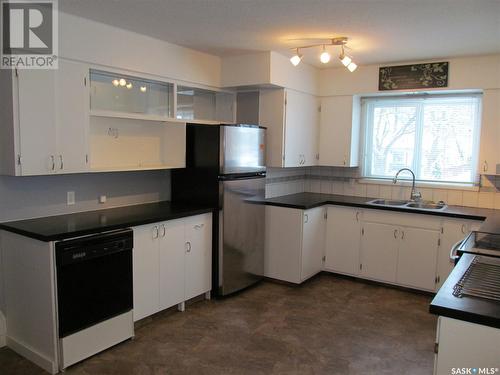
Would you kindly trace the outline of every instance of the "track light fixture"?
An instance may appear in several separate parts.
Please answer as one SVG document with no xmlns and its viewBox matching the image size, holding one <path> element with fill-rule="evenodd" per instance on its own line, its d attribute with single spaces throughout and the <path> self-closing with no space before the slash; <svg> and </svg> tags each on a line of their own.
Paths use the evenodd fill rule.
<svg viewBox="0 0 500 375">
<path fill-rule="evenodd" d="M 324 64 L 328 63 L 331 59 L 331 55 L 326 49 L 327 46 L 341 46 L 341 52 L 339 58 L 342 63 L 350 72 L 354 72 L 357 68 L 357 64 L 353 61 L 352 57 L 345 54 L 344 47 L 346 46 L 348 39 L 347 37 L 339 37 L 335 38 L 331 38 L 330 43 L 322 44 L 317 44 L 309 45 L 293 48 L 295 51 L 295 55 L 290 58 L 291 63 L 296 66 L 301 62 L 303 55 L 299 53 L 299 49 L 313 48 L 322 46 L 322 52 L 320 55 L 320 61 Z"/>
</svg>

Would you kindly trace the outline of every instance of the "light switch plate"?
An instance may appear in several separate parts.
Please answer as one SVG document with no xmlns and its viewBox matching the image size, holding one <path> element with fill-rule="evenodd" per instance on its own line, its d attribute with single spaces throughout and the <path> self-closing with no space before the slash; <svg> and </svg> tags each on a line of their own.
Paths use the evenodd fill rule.
<svg viewBox="0 0 500 375">
<path fill-rule="evenodd" d="M 67 194 L 67 205 L 74 205 L 75 203 L 75 192 L 73 191 L 68 191 Z"/>
<path fill-rule="evenodd" d="M 107 199 L 106 195 L 100 195 L 99 198 L 99 203 L 102 204 L 106 203 Z"/>
</svg>

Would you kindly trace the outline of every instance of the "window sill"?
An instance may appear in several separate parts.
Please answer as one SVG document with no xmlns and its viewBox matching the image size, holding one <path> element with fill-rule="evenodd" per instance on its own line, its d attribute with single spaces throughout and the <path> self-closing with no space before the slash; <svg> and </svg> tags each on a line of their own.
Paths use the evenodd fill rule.
<svg viewBox="0 0 500 375">
<path fill-rule="evenodd" d="M 430 182 L 426 182 L 416 181 L 415 186 L 419 188 L 427 188 L 442 189 L 453 190 L 472 191 L 479 192 L 479 186 L 475 186 L 470 184 L 456 184 L 446 183 Z M 365 178 L 359 178 L 357 183 L 366 184 L 390 185 L 394 185 L 393 184 L 392 180 L 387 179 Z M 412 184 L 411 180 L 403 179 L 398 179 L 397 185 L 402 186 L 411 186 Z"/>
</svg>

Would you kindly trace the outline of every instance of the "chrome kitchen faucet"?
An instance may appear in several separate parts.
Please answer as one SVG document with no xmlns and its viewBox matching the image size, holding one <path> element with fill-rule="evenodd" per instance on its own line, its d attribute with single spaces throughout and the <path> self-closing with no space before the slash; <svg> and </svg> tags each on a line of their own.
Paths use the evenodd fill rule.
<svg viewBox="0 0 500 375">
<path fill-rule="evenodd" d="M 409 171 L 412 175 L 412 187 L 411 191 L 410 200 L 413 201 L 418 202 L 422 200 L 422 198 L 421 193 L 416 191 L 415 186 L 415 175 L 413 171 L 411 169 L 407 168 L 401 168 L 396 174 L 393 180 L 393 183 L 396 184 L 400 172 L 405 171 Z"/>
</svg>

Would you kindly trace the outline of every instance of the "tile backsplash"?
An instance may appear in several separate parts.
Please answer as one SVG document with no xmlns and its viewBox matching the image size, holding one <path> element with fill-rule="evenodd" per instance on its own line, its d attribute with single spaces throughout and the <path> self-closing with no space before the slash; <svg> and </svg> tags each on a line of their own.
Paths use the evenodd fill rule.
<svg viewBox="0 0 500 375">
<path fill-rule="evenodd" d="M 305 167 L 303 168 L 268 168 L 266 183 L 266 198 L 303 192 L 310 192 L 392 199 L 407 199 L 410 195 L 411 187 L 391 184 L 378 184 L 359 181 L 359 168 L 329 167 Z M 418 188 L 424 200 L 442 201 L 452 205 L 500 209 L 500 176 L 481 176 L 481 188 L 477 191 L 424 187 Z"/>
<path fill-rule="evenodd" d="M 306 168 L 267 168 L 266 185 L 266 198 L 270 198 L 278 196 L 298 193 L 305 192 Z"/>
</svg>

